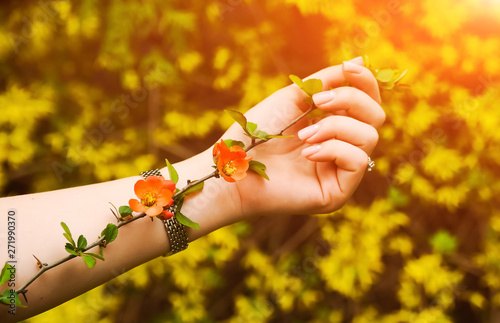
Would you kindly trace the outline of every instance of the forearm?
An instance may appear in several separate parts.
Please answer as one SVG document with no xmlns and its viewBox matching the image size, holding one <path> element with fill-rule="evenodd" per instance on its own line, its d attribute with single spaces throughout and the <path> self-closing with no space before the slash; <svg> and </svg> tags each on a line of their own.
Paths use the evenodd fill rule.
<svg viewBox="0 0 500 323">
<path fill-rule="evenodd" d="M 65 240 L 60 222 L 65 222 L 71 230 L 75 239 L 82 233 L 90 243 L 95 240 L 108 223 L 117 223 L 110 210 L 110 202 L 117 206 L 128 204 L 128 200 L 134 197 L 133 187 L 139 176 L 98 184 L 50 192 L 0 199 L 0 208 L 6 216 L 8 208 L 17 210 L 16 247 L 16 289 L 25 284 L 38 270 L 33 254 L 43 262 L 50 264 L 68 255 L 64 248 Z M 163 222 L 156 219 L 152 221 L 145 217 L 120 228 L 117 239 L 104 249 L 105 262 L 98 260 L 95 268 L 89 269 L 80 258 L 73 259 L 48 271 L 28 287 L 27 297 L 29 302 L 27 308 L 18 307 L 16 315 L 7 314 L 8 307 L 4 307 L 0 314 L 1 321 L 11 320 L 16 321 L 51 308 L 101 284 L 134 267 L 166 253 L 170 249 Z M 224 225 L 238 220 L 236 193 L 235 187 L 228 183 L 213 179 L 206 182 L 204 191 L 186 199 L 182 212 L 200 225 L 200 230 L 187 230 L 190 242 Z M 180 177 L 178 186 L 182 187 L 188 179 L 194 180 L 211 172 L 210 162 L 211 156 L 207 152 L 175 165 Z M 7 258 L 6 243 L 1 253 L 2 265 Z M 2 235 L 6 236 L 6 217 L 2 228 Z M 163 168 L 162 173 L 168 178 L 168 171 Z"/>
</svg>

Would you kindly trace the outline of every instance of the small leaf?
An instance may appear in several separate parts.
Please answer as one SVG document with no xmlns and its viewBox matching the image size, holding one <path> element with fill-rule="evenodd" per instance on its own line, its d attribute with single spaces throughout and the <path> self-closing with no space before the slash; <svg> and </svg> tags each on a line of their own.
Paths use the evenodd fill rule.
<svg viewBox="0 0 500 323">
<path fill-rule="evenodd" d="M 187 217 L 184 215 L 179 211 L 175 214 L 177 220 L 182 224 L 189 227 L 199 230 L 199 224 L 192 221 Z"/>
<path fill-rule="evenodd" d="M 311 97 L 315 94 L 321 92 L 323 89 L 323 84 L 321 80 L 317 79 L 309 79 L 304 82 L 297 76 L 293 75 L 289 75 L 290 79 L 310 97 Z"/>
<path fill-rule="evenodd" d="M 4 283 L 10 279 L 11 274 L 14 274 L 16 269 L 6 262 L 0 274 L 0 285 L 4 284 Z"/>
<path fill-rule="evenodd" d="M 263 163 L 253 160 L 249 162 L 249 168 L 254 171 L 261 176 L 267 180 L 269 180 L 269 178 L 266 172 L 265 173 L 266 167 Z"/>
<path fill-rule="evenodd" d="M 241 112 L 233 110 L 225 110 L 243 129 L 246 133 L 247 131 L 247 120 L 246 118 Z"/>
<path fill-rule="evenodd" d="M 202 190 L 204 186 L 204 182 L 201 182 L 199 183 L 185 191 L 186 192 L 182 193 L 182 197 L 189 195 Z"/>
<path fill-rule="evenodd" d="M 118 211 L 121 217 L 124 218 L 132 215 L 132 210 L 129 206 L 125 205 L 119 207 L 119 211 Z"/>
<path fill-rule="evenodd" d="M 229 139 L 224 140 L 229 149 L 230 148 L 233 146 L 238 146 L 244 149 L 245 147 L 244 143 L 240 141 Z"/>
<path fill-rule="evenodd" d="M 105 260 L 103 256 L 93 253 L 87 252 L 83 254 L 85 255 L 89 255 L 95 258 L 99 259 L 103 261 Z"/>
<path fill-rule="evenodd" d="M 165 159 L 167 166 L 169 174 L 170 180 L 177 184 L 179 177 L 177 172 L 173 166 L 168 160 L 169 159 Z"/>
<path fill-rule="evenodd" d="M 80 235 L 78 239 L 77 246 L 78 249 L 81 250 L 85 249 L 87 245 L 87 241 L 85 237 L 82 235 Z"/>
<path fill-rule="evenodd" d="M 381 69 L 377 71 L 376 79 L 382 82 L 389 82 L 393 79 L 395 72 L 391 69 L 384 68 L 386 69 Z"/>
<path fill-rule="evenodd" d="M 295 75 L 289 75 L 289 77 L 291 80 L 291 81 L 302 89 L 304 88 L 304 81 L 303 83 L 302 79 Z"/>
<path fill-rule="evenodd" d="M 72 245 L 76 246 L 75 242 L 72 237 L 71 233 L 67 225 L 63 222 L 61 222 L 61 226 L 62 226 L 65 232 L 65 234 L 63 234 L 66 238 Z"/>
<path fill-rule="evenodd" d="M 82 257 L 84 261 L 88 268 L 93 268 L 95 266 L 96 262 L 95 258 L 91 256 L 86 254 L 82 254 Z"/>
<path fill-rule="evenodd" d="M 7 305 L 10 305 L 11 303 L 11 299 L 14 298 L 15 306 L 17 307 L 21 307 L 25 308 L 26 306 L 22 304 L 17 293 L 11 293 L 11 289 L 6 289 L 2 294 L 0 297 L 0 303 Z"/>
<path fill-rule="evenodd" d="M 65 246 L 65 250 L 70 254 L 75 256 L 79 256 L 79 252 L 78 254 L 74 249 L 75 247 L 72 245 L 68 243 Z"/>
<path fill-rule="evenodd" d="M 395 84 L 393 81 L 389 81 L 391 82 L 379 82 L 379 86 L 381 89 L 390 90 L 394 88 Z"/>
<path fill-rule="evenodd" d="M 267 141 L 268 139 L 269 134 L 266 132 L 260 130 L 258 131 L 254 134 L 254 137 Z"/>
<path fill-rule="evenodd" d="M 395 84 L 399 84 L 397 83 L 407 74 L 408 70 L 407 68 L 406 70 L 405 70 L 402 72 L 400 74 L 394 81 Z"/>
<path fill-rule="evenodd" d="M 247 122 L 246 128 L 249 133 L 252 134 L 256 131 L 257 127 L 257 124 L 256 124 L 252 122 Z"/>
<path fill-rule="evenodd" d="M 109 223 L 106 227 L 101 233 L 101 236 L 105 236 L 104 237 L 107 245 L 108 244 L 112 242 L 116 239 L 118 232 L 118 227 L 115 225 L 111 223 Z"/>
<path fill-rule="evenodd" d="M 321 80 L 317 79 L 309 79 L 304 82 L 304 89 L 303 89 L 308 95 L 312 97 L 313 95 L 317 93 L 322 92 L 323 88 L 323 84 Z"/>
</svg>

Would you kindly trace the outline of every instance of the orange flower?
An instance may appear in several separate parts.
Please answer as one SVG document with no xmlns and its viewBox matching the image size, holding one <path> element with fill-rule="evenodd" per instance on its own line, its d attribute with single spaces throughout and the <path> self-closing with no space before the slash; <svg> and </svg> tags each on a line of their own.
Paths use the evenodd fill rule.
<svg viewBox="0 0 500 323">
<path fill-rule="evenodd" d="M 134 186 L 134 192 L 140 200 L 132 199 L 129 200 L 129 205 L 132 210 L 136 212 L 144 212 L 151 217 L 157 216 L 163 213 L 165 207 L 171 206 L 173 202 L 172 197 L 175 190 L 175 183 L 169 180 L 165 180 L 162 176 L 150 176 L 143 180 L 138 180 Z"/>
<path fill-rule="evenodd" d="M 219 173 L 225 180 L 229 182 L 233 182 L 242 180 L 246 177 L 249 166 L 249 162 L 251 161 L 252 157 L 248 157 L 244 149 L 236 145 L 229 148 L 223 140 L 219 143 L 215 144 L 213 151 L 214 162 L 216 163 Z"/>
</svg>

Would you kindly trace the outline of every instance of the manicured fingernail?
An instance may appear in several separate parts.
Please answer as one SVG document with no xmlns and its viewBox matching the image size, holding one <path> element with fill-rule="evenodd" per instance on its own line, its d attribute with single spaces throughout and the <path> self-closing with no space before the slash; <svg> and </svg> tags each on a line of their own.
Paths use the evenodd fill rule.
<svg viewBox="0 0 500 323">
<path fill-rule="evenodd" d="M 362 67 L 359 65 L 349 61 L 344 61 L 343 63 L 344 71 L 352 73 L 358 74 L 362 72 Z"/>
<path fill-rule="evenodd" d="M 320 92 L 313 95 L 313 100 L 316 105 L 320 105 L 328 102 L 334 99 L 335 95 L 335 93 L 333 90 L 329 90 L 331 91 Z"/>
<path fill-rule="evenodd" d="M 360 56 L 357 57 L 350 60 L 348 61 L 354 63 L 358 65 L 364 65 L 364 61 L 362 57 Z"/>
<path fill-rule="evenodd" d="M 309 126 L 299 131 L 298 134 L 299 139 L 304 140 L 308 139 L 318 131 L 319 127 L 317 124 L 316 124 Z"/>
<path fill-rule="evenodd" d="M 308 157 L 320 151 L 321 147 L 320 145 L 314 145 L 309 147 L 308 147 L 302 150 L 302 155 L 306 157 Z"/>
</svg>

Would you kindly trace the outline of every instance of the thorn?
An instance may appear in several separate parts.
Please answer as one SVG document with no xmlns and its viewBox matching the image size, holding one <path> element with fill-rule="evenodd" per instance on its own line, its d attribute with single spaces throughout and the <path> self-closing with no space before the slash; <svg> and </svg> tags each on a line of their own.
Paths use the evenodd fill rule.
<svg viewBox="0 0 500 323">
<path fill-rule="evenodd" d="M 189 185 L 191 182 L 192 181 L 188 179 L 187 181 L 187 185 Z"/>
<path fill-rule="evenodd" d="M 114 210 L 110 208 L 111 211 L 117 220 L 120 221 L 119 217 L 117 216 Z"/>
<path fill-rule="evenodd" d="M 26 303 L 28 303 L 27 297 L 26 296 L 26 292 L 27 294 L 28 290 L 24 290 L 22 291 L 21 291 L 17 294 L 22 294 L 24 299 L 25 299 Z"/>
<path fill-rule="evenodd" d="M 43 264 L 34 254 L 33 256 L 37 261 L 37 267 L 40 269 L 45 265 L 47 264 Z"/>
</svg>

